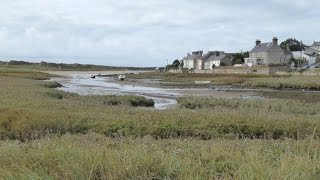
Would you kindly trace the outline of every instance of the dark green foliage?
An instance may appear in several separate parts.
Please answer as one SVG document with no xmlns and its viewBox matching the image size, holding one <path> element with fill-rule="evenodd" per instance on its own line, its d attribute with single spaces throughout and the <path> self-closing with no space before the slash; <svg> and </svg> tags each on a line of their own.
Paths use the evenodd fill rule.
<svg viewBox="0 0 320 180">
<path fill-rule="evenodd" d="M 173 67 L 178 68 L 179 68 L 180 62 L 177 58 L 176 61 L 175 59 L 172 65 Z"/>
<path fill-rule="evenodd" d="M 290 38 L 280 44 L 280 47 L 283 49 L 287 49 L 289 45 L 290 52 L 291 51 L 303 51 L 305 50 L 305 46 L 302 42 L 292 38 Z"/>
<path fill-rule="evenodd" d="M 48 88 L 57 88 L 62 87 L 62 85 L 56 82 L 46 82 L 41 85 Z"/>
<path fill-rule="evenodd" d="M 236 53 L 233 57 L 233 64 L 243 64 L 244 62 L 244 58 L 248 58 L 249 56 L 249 52 L 247 51 L 248 52 L 240 53 Z"/>
<path fill-rule="evenodd" d="M 154 102 L 152 99 L 144 98 L 146 97 L 136 96 L 104 96 L 103 99 L 103 104 L 111 106 L 126 105 L 128 105 L 134 107 L 154 107 Z"/>
<path fill-rule="evenodd" d="M 222 63 L 221 61 L 220 66 L 226 66 L 226 65 L 223 61 Z"/>
</svg>

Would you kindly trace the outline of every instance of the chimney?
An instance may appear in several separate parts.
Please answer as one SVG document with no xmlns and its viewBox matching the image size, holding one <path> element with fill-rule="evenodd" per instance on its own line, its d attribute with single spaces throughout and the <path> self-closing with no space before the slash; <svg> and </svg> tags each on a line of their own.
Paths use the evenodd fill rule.
<svg viewBox="0 0 320 180">
<path fill-rule="evenodd" d="M 196 51 L 191 53 L 194 55 L 198 55 L 202 56 L 203 55 L 203 51 Z"/>
<path fill-rule="evenodd" d="M 272 44 L 278 45 L 278 38 L 276 37 L 274 37 L 272 41 L 274 43 Z"/>
<path fill-rule="evenodd" d="M 256 46 L 260 45 L 261 44 L 261 40 L 257 39 L 256 42 Z"/>
</svg>

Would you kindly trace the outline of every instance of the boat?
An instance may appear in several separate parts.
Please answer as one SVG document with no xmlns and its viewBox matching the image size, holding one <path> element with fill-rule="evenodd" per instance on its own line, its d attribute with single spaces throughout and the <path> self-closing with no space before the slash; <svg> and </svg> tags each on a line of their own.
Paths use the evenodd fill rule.
<svg viewBox="0 0 320 180">
<path fill-rule="evenodd" d="M 118 75 L 118 80 L 123 81 L 125 81 L 126 76 L 124 75 Z"/>
</svg>

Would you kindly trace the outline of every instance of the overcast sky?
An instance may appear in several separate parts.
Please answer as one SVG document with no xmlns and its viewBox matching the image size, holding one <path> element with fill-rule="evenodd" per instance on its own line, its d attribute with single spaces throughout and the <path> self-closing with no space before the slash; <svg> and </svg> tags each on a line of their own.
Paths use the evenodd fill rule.
<svg viewBox="0 0 320 180">
<path fill-rule="evenodd" d="M 166 60 L 180 59 L 190 51 L 199 50 L 221 50 L 232 52 L 246 51 L 252 48 L 257 38 L 270 42 L 273 36 L 277 36 L 281 42 L 290 37 L 296 38 L 307 44 L 320 40 L 319 32 L 320 0 L 302 0 L 298 1 L 286 0 L 267 0 L 263 1 L 251 0 L 108 0 L 0 0 L 0 59 L 5 60 L 16 59 L 38 61 L 42 60 L 62 63 L 78 63 L 112 65 L 133 66 L 162 66 L 166 64 Z"/>
</svg>

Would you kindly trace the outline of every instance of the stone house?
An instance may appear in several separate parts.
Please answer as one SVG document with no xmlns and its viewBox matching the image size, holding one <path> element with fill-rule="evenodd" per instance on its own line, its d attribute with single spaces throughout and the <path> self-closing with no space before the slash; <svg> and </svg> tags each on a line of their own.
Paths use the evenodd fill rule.
<svg viewBox="0 0 320 180">
<path fill-rule="evenodd" d="M 183 68 L 188 69 L 201 69 L 202 67 L 202 65 L 201 65 L 199 60 L 202 56 L 203 55 L 203 51 L 195 51 L 190 54 L 189 52 L 188 55 L 181 60 L 183 63 Z"/>
<path fill-rule="evenodd" d="M 222 65 L 225 66 L 232 66 L 233 64 L 232 59 L 233 59 L 231 55 L 228 54 L 223 51 L 209 51 L 209 52 L 199 59 L 198 61 L 201 65 L 201 68 L 204 69 L 213 69 L 213 65 L 216 67 L 218 67 Z"/>
<path fill-rule="evenodd" d="M 249 58 L 245 58 L 245 62 L 248 66 L 261 65 L 276 65 L 287 64 L 289 63 L 292 56 L 290 52 L 287 51 L 282 49 L 278 44 L 278 38 L 274 37 L 271 42 L 265 43 L 261 43 L 261 41 L 257 39 L 255 47 L 249 52 Z"/>
</svg>

